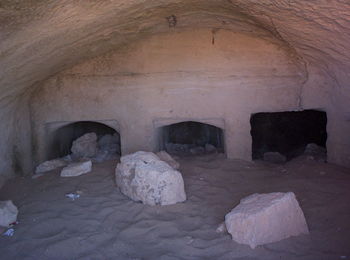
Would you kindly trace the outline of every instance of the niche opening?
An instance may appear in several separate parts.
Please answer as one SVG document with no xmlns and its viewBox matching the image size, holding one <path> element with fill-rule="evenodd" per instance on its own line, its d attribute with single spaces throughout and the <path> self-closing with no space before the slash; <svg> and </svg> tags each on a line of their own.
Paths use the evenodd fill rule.
<svg viewBox="0 0 350 260">
<path fill-rule="evenodd" d="M 250 121 L 251 125 L 252 147 L 252 159 L 262 159 L 265 152 L 278 152 L 284 155 L 289 160 L 304 153 L 307 144 L 313 143 L 319 146 L 326 148 L 327 132 L 326 133 L 327 117 L 326 112 L 311 110 L 303 110 L 305 111 L 291 112 L 259 113 L 252 115 Z"/>
<path fill-rule="evenodd" d="M 159 135 L 160 139 L 159 150 L 165 150 L 169 153 L 182 155 L 189 154 L 201 154 L 215 152 L 224 153 L 224 136 L 223 131 L 221 128 L 211 125 L 203 123 L 191 121 L 186 121 L 165 126 L 160 128 L 160 132 Z"/>
<path fill-rule="evenodd" d="M 120 134 L 113 128 L 102 123 L 90 121 L 79 121 L 64 126 L 56 130 L 53 134 L 51 144 L 49 148 L 49 159 L 59 158 L 67 155 L 71 153 L 71 148 L 73 141 L 85 134 L 93 132 L 97 135 L 98 149 L 103 150 L 110 150 L 107 152 L 114 153 L 117 155 L 121 155 L 120 138 Z"/>
</svg>

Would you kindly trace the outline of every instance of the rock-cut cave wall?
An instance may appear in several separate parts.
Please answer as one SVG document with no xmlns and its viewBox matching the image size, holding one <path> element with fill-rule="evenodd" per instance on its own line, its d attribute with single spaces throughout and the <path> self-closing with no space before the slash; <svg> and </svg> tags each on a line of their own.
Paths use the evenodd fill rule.
<svg viewBox="0 0 350 260">
<path fill-rule="evenodd" d="M 271 112 L 279 110 L 319 109 L 327 112 L 328 161 L 350 167 L 350 106 L 350 90 L 349 85 L 350 56 L 348 49 L 350 38 L 350 2 L 341 0 L 325 1 L 283 0 L 279 1 L 231 0 L 174 0 L 164 1 L 154 0 L 68 1 L 64 0 L 48 1 L 25 0 L 21 1 L 0 0 L 0 118 L 2 123 L 0 127 L 0 177 L 10 176 L 15 173 L 30 174 L 36 162 L 41 160 L 44 152 L 42 124 L 48 120 L 39 109 L 41 103 L 53 120 L 73 120 L 98 117 L 92 109 L 102 107 L 99 117 L 117 118 L 126 132 L 130 126 L 123 123 L 128 112 L 136 123 L 134 136 L 147 135 L 136 143 L 124 134 L 125 151 L 153 147 L 154 137 L 150 135 L 154 126 L 148 122 L 154 117 L 173 117 L 165 107 L 171 107 L 177 117 L 222 117 L 229 130 L 225 135 L 226 143 L 228 156 L 247 158 L 249 151 L 246 121 L 242 120 L 250 112 Z M 234 48 L 237 38 L 223 35 L 225 30 L 251 36 L 253 45 L 246 41 L 238 53 Z M 284 53 L 289 53 L 283 60 L 283 72 L 268 70 L 274 67 L 259 49 L 272 53 L 273 61 Z M 178 51 L 181 40 L 193 37 L 199 38 L 183 48 L 184 53 Z M 184 37 L 176 32 L 203 30 L 208 31 Z M 164 49 L 155 43 L 150 47 L 153 37 L 163 38 Z M 69 68 L 85 62 L 95 68 L 78 67 L 69 72 Z M 81 107 L 72 102 L 77 95 L 81 95 Z M 196 67 L 198 58 L 203 72 L 193 71 Z M 200 105 L 187 112 L 191 102 Z M 177 107 L 175 101 L 181 97 L 183 106 Z M 107 58 L 113 50 L 117 58 Z M 222 51 L 212 52 L 223 43 Z M 133 48 L 139 51 L 132 55 L 128 52 Z M 94 62 L 88 60 L 105 54 Z M 46 106 L 49 100 L 54 101 L 51 107 Z M 158 99 L 157 107 L 150 106 Z M 235 62 L 235 54 L 242 58 Z M 44 100 L 38 100 L 34 95 L 41 96 Z M 270 44 L 257 44 L 259 40 Z M 271 43 L 278 48 L 272 51 Z M 153 57 L 147 56 L 149 48 Z M 141 110 L 141 116 L 133 116 Z M 289 75 L 283 79 L 284 71 Z M 192 98 L 197 87 L 196 98 Z M 268 69 L 262 70 L 263 64 Z M 257 54 L 254 60 L 252 53 Z"/>
<path fill-rule="evenodd" d="M 210 28 L 158 34 L 144 39 L 118 52 L 114 52 L 81 64 L 52 78 L 37 88 L 31 101 L 31 110 L 38 150 L 35 158 L 40 162 L 46 159 L 47 149 L 47 124 L 57 121 L 96 121 L 105 119 L 116 120 L 120 126 L 121 140 L 124 154 L 141 150 L 156 150 L 157 132 L 155 122 L 166 120 L 176 122 L 192 120 L 197 121 L 208 119 L 222 120 L 225 133 L 225 145 L 228 157 L 251 160 L 250 114 L 260 111 L 278 111 L 298 109 L 300 96 L 300 86 L 304 80 L 305 68 L 282 42 L 272 39 L 266 40 L 247 34 L 218 29 L 214 36 Z"/>
</svg>

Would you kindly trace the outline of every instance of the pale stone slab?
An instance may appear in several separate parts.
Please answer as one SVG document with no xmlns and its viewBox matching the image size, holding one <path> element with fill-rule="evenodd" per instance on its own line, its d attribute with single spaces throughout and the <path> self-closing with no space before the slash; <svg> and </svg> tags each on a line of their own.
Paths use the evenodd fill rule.
<svg viewBox="0 0 350 260">
<path fill-rule="evenodd" d="M 42 173 L 53 170 L 58 168 L 63 167 L 68 165 L 68 161 L 67 161 L 63 159 L 59 158 L 57 159 L 49 160 L 42 163 L 36 167 L 35 173 L 37 174 Z"/>
<path fill-rule="evenodd" d="M 121 163 L 118 164 L 116 170 L 116 182 L 122 193 L 136 201 L 140 201 L 148 205 L 169 205 L 185 201 L 186 197 L 183 179 L 181 173 L 175 170 L 170 165 L 159 159 L 154 153 L 141 151 L 121 157 Z"/>
<path fill-rule="evenodd" d="M 253 248 L 259 245 L 276 242 L 289 237 L 309 233 L 307 224 L 303 213 L 295 197 L 294 193 L 290 192 L 285 193 L 275 192 L 277 193 L 259 194 L 253 194 L 241 200 L 238 206 L 225 216 L 225 222 L 228 232 L 232 235 L 232 239 L 237 242 L 242 244 L 246 244 Z"/>
<path fill-rule="evenodd" d="M 0 201 L 0 226 L 7 227 L 12 223 L 16 221 L 17 217 L 18 211 L 17 207 L 13 204 L 11 200 L 6 200 L 8 201 Z"/>
<path fill-rule="evenodd" d="M 90 172 L 92 168 L 92 164 L 91 160 L 87 161 L 74 163 L 69 164 L 68 166 L 62 169 L 61 173 L 61 177 L 72 177 L 79 176 L 86 173 Z"/>
</svg>

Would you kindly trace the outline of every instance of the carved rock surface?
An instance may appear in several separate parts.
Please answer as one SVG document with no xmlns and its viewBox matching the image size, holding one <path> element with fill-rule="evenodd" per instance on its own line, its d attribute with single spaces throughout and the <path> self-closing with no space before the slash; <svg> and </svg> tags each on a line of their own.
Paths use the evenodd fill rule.
<svg viewBox="0 0 350 260">
<path fill-rule="evenodd" d="M 237 242 L 242 244 L 246 244 L 253 248 L 259 245 L 276 242 L 289 237 L 309 233 L 307 224 L 303 213 L 295 197 L 294 193 L 290 192 L 285 193 L 275 192 L 277 193 L 259 194 L 254 194 L 242 199 L 239 205 L 235 207 L 232 211 L 225 216 L 225 222 L 228 232 L 232 235 L 232 239 Z"/>
<path fill-rule="evenodd" d="M 343 0 L 326 1 L 284 0 L 279 1 L 271 0 L 258 1 L 254 0 L 204 1 L 193 0 L 145 1 L 141 6 L 138 0 L 85 1 L 83 11 L 81 1 L 44 1 L 25 0 L 17 1 L 1 1 L 0 33 L 1 37 L 0 50 L 1 54 L 0 65 L 0 101 L 2 122 L 17 120 L 15 124 L 4 124 L 0 129 L 1 148 L 0 153 L 3 162 L 0 168 L 1 172 L 13 172 L 12 167 L 13 163 L 9 158 L 17 132 L 14 130 L 17 123 L 20 134 L 28 133 L 20 122 L 30 121 L 29 113 L 21 113 L 28 110 L 26 103 L 18 97 L 25 96 L 38 86 L 35 82 L 41 82 L 61 71 L 92 57 L 98 56 L 127 45 L 147 36 L 169 31 L 169 25 L 165 18 L 176 10 L 178 28 L 194 28 L 198 27 L 219 28 L 236 31 L 240 30 L 261 37 L 267 37 L 261 30 L 265 27 L 271 38 L 280 39 L 287 46 L 291 46 L 290 56 L 297 56 L 307 67 L 308 78 L 298 86 L 304 90 L 300 98 L 301 106 L 291 109 L 300 109 L 304 107 L 327 107 L 332 120 L 329 128 L 332 132 L 328 147 L 328 158 L 333 162 L 350 166 L 349 153 L 350 142 L 347 137 L 349 130 L 349 102 L 350 92 L 349 83 L 350 53 L 347 46 L 350 41 L 350 2 Z M 75 103 L 74 110 L 80 111 L 80 103 Z M 283 110 L 289 107 L 286 103 Z M 327 94 L 320 98 L 321 93 Z M 279 102 L 284 103 L 284 99 Z M 88 113 L 83 116 L 88 117 Z"/>
<path fill-rule="evenodd" d="M 116 170 L 116 182 L 121 192 L 133 200 L 142 202 L 148 205 L 169 205 L 185 201 L 186 197 L 183 179 L 181 173 L 175 170 L 168 164 L 157 157 L 154 153 L 140 151 L 138 152 L 121 157 L 121 163 L 118 164 Z"/>
</svg>

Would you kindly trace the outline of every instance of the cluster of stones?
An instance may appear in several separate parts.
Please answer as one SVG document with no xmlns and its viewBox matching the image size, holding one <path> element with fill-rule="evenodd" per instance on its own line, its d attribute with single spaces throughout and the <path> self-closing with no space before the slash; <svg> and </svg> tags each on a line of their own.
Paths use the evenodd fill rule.
<svg viewBox="0 0 350 260">
<path fill-rule="evenodd" d="M 309 233 L 307 224 L 303 213 L 293 192 L 284 193 L 276 192 L 265 194 L 254 194 L 242 199 L 239 204 L 225 216 L 225 222 L 219 226 L 218 232 L 227 232 L 231 234 L 233 240 L 239 243 L 248 245 L 252 248 L 269 243 L 276 242 L 289 237 Z M 121 157 L 115 171 L 116 183 L 122 193 L 134 201 L 141 202 L 147 205 L 170 205 L 186 201 L 186 196 L 182 174 L 179 172 L 180 164 L 164 151 L 156 153 L 140 151 L 135 153 L 127 155 Z M 62 158 L 49 161 L 37 167 L 37 171 L 41 172 L 44 168 L 64 167 L 61 172 L 61 176 L 65 177 L 72 176 L 77 176 L 91 171 L 91 160 L 66 164 L 69 160 Z M 96 134 L 86 134 L 74 142 L 72 148 L 72 157 L 87 158 L 96 155 Z M 10 202 L 0 202 L 0 225 L 6 225 L 16 220 L 18 209 Z M 315 151 L 313 145 L 309 150 Z"/>
<path fill-rule="evenodd" d="M 120 154 L 119 143 L 120 141 L 117 135 L 104 135 L 98 139 L 96 133 L 87 133 L 80 137 L 75 140 L 72 145 L 71 150 L 71 154 L 61 158 L 58 158 L 41 163 L 36 169 L 36 176 L 39 176 L 44 173 L 59 168 L 64 167 L 61 172 L 61 177 L 69 177 L 78 176 L 90 172 L 92 168 L 92 162 L 101 162 L 106 160 L 115 159 L 117 158 L 116 154 Z"/>
</svg>

